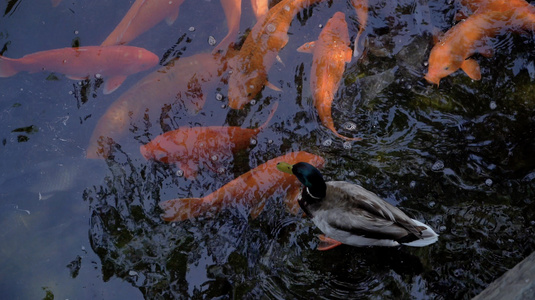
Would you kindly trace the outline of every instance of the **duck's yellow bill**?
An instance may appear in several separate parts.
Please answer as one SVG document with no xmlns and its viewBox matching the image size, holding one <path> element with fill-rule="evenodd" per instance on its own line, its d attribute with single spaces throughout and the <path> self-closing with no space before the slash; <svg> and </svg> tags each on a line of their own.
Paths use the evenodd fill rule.
<svg viewBox="0 0 535 300">
<path fill-rule="evenodd" d="M 279 162 L 276 167 L 277 167 L 278 170 L 289 174 L 293 174 L 292 169 L 293 165 L 290 164 L 285 162 Z"/>
</svg>

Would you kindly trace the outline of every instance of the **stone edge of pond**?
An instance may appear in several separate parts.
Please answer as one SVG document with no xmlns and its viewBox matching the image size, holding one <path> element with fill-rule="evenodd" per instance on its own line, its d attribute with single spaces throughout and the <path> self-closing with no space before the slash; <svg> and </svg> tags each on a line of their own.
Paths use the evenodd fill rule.
<svg viewBox="0 0 535 300">
<path fill-rule="evenodd" d="M 507 299 L 516 300 L 528 300 L 535 299 L 535 251 L 527 257 L 490 284 L 486 289 L 472 299 L 473 300 L 479 300 L 498 299 L 503 300 Z"/>
</svg>

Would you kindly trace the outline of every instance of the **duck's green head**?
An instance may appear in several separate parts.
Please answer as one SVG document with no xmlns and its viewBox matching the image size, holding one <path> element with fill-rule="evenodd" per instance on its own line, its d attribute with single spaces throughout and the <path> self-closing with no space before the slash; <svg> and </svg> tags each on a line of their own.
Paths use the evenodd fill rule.
<svg viewBox="0 0 535 300">
<path fill-rule="evenodd" d="M 283 162 L 277 163 L 277 169 L 285 173 L 294 174 L 303 185 L 308 188 L 308 192 L 315 198 L 324 198 L 326 194 L 326 185 L 322 175 L 320 171 L 312 165 L 305 162 L 300 162 L 293 165 Z"/>
</svg>

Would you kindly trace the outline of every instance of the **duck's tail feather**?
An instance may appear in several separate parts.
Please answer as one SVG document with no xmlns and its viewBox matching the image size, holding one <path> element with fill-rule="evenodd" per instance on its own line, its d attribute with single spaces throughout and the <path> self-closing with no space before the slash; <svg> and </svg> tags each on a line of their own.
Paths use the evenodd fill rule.
<svg viewBox="0 0 535 300">
<path fill-rule="evenodd" d="M 199 216 L 201 214 L 211 209 L 211 205 L 202 198 L 186 198 L 182 199 L 175 199 L 164 201 L 159 203 L 160 208 L 164 211 L 161 215 L 161 218 L 166 221 L 173 222 L 182 221 Z"/>
<path fill-rule="evenodd" d="M 421 226 L 427 228 L 421 232 L 422 236 L 422 238 L 408 243 L 403 243 L 403 245 L 415 247 L 422 247 L 427 246 L 434 243 L 438 240 L 439 235 L 434 232 L 429 226 L 419 221 L 412 219 L 416 224 L 416 225 Z"/>
</svg>

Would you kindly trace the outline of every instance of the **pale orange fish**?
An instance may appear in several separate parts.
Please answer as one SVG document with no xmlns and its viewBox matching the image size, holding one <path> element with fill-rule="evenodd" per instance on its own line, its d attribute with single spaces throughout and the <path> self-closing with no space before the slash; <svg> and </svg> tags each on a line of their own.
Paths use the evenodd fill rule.
<svg viewBox="0 0 535 300">
<path fill-rule="evenodd" d="M 241 16 L 241 4 L 242 0 L 221 0 L 221 4 L 223 7 L 224 12 L 227 20 L 228 32 L 227 34 L 218 45 L 214 48 L 213 53 L 217 52 L 221 50 L 226 51 L 230 45 L 236 41 L 238 34 Z"/>
<path fill-rule="evenodd" d="M 198 170 L 200 164 L 205 165 L 214 171 L 217 169 L 214 159 L 219 163 L 227 163 L 233 152 L 239 151 L 248 147 L 255 136 L 266 127 L 273 116 L 279 103 L 276 103 L 273 108 L 266 122 L 258 128 L 250 129 L 231 126 L 186 127 L 167 132 L 158 136 L 148 143 L 140 147 L 141 154 L 147 159 L 157 160 L 166 163 L 175 163 L 183 171 L 185 178 L 194 178 Z"/>
<path fill-rule="evenodd" d="M 56 7 L 61 1 L 62 0 L 51 0 L 53 7 Z"/>
<path fill-rule="evenodd" d="M 267 13 L 269 9 L 269 7 L 268 0 L 251 0 L 251 4 L 253 9 L 253 13 L 254 13 L 257 20 L 258 20 L 265 16 Z"/>
<path fill-rule="evenodd" d="M 232 71 L 229 80 L 228 99 L 229 97 L 229 107 L 236 109 L 241 109 L 255 97 L 262 89 L 267 82 L 267 73 L 275 61 L 279 51 L 288 43 L 288 30 L 291 22 L 297 13 L 302 9 L 324 0 L 283 0 L 271 8 L 265 16 L 257 22 L 244 42 L 238 55 L 234 58 L 230 64 Z M 271 88 L 278 89 L 272 85 Z"/>
<path fill-rule="evenodd" d="M 238 35 L 241 16 L 241 8 L 242 0 L 220 0 L 227 20 L 228 29 L 228 33 L 222 40 L 214 49 L 214 53 L 220 51 L 226 51 L 230 45 L 236 41 Z M 267 14 L 268 8 L 268 0 L 251 0 L 251 4 L 255 15 L 258 21 L 262 17 Z"/>
<path fill-rule="evenodd" d="M 365 29 L 367 24 L 368 12 L 368 0 L 351 0 L 351 3 L 354 8 L 356 12 L 359 23 L 359 30 L 354 42 L 354 49 L 353 56 L 356 57 L 362 54 L 362 49 L 358 49 L 358 46 L 361 42 L 361 36 Z"/>
<path fill-rule="evenodd" d="M 311 71 L 310 84 L 315 106 L 322 121 L 323 125 L 330 129 L 335 135 L 346 140 L 361 140 L 361 138 L 350 138 L 339 134 L 335 128 L 331 110 L 332 104 L 335 94 L 338 90 L 345 68 L 345 64 L 351 61 L 352 52 L 349 46 L 349 37 L 347 25 L 344 14 L 337 11 L 327 23 L 321 32 L 317 41 L 308 43 L 300 47 L 297 51 L 313 53 L 313 61 Z"/>
<path fill-rule="evenodd" d="M 138 36 L 162 21 L 165 19 L 168 25 L 172 24 L 177 19 L 180 7 L 184 0 L 136 0 L 123 18 L 117 26 L 101 45 L 102 46 L 118 45 L 127 44 Z"/>
<path fill-rule="evenodd" d="M 214 55 L 206 53 L 174 59 L 165 66 L 145 77 L 118 98 L 108 109 L 98 122 L 92 134 L 86 156 L 90 158 L 106 158 L 111 154 L 112 146 L 126 136 L 132 123 L 137 125 L 147 114 L 153 122 L 158 119 L 164 106 L 176 104 L 183 106 L 190 113 L 195 113 L 201 110 L 205 102 L 205 96 L 204 91 L 215 85 L 226 68 L 226 60 L 219 55 Z"/>
<path fill-rule="evenodd" d="M 38 52 L 26 55 L 18 59 L 11 59 L 0 55 L 0 77 L 10 77 L 21 71 L 26 71 L 32 73 L 45 71 L 63 73 L 69 78 L 74 79 L 86 79 L 93 75 L 105 77 L 104 94 L 108 94 L 114 91 L 123 83 L 127 76 L 149 69 L 157 65 L 159 61 L 158 56 L 151 52 L 142 48 L 127 46 L 101 47 L 99 46 L 86 46 L 88 47 L 66 48 L 56 49 Z"/>
<path fill-rule="evenodd" d="M 290 191 L 291 198 L 299 194 L 299 183 L 296 177 L 292 175 L 278 171 L 276 167 L 279 162 L 296 163 L 300 161 L 306 161 L 318 168 L 324 167 L 324 158 L 306 152 L 300 151 L 286 154 L 270 160 L 233 180 L 214 192 L 202 198 L 187 198 L 170 200 L 159 203 L 160 208 L 165 212 L 161 215 L 163 220 L 172 222 L 181 221 L 199 216 L 209 214 L 212 216 L 225 207 L 234 206 L 244 206 L 249 208 L 251 217 L 255 218 L 261 213 L 266 202 L 273 194 L 282 194 Z M 289 207 L 295 211 L 296 199 L 289 199 Z"/>
<path fill-rule="evenodd" d="M 521 28 L 533 30 L 535 23 L 535 8 L 523 0 L 513 0 L 509 1 L 501 0 L 490 0 L 472 8 L 476 8 L 475 13 L 453 27 L 446 33 L 432 49 L 430 54 L 428 71 L 424 78 L 431 83 L 439 85 L 440 80 L 456 71 L 460 68 L 471 78 L 475 80 L 481 79 L 481 74 L 479 66 L 475 59 L 470 58 L 474 53 L 478 52 L 486 56 L 492 55 L 492 50 L 487 43 L 487 39 L 495 36 L 501 33 L 505 30 L 518 30 Z"/>
</svg>

